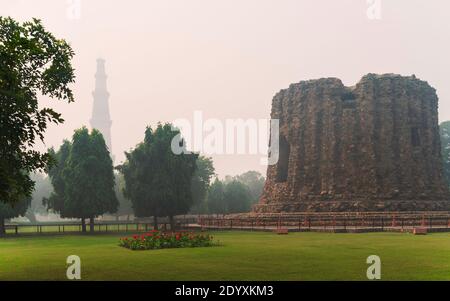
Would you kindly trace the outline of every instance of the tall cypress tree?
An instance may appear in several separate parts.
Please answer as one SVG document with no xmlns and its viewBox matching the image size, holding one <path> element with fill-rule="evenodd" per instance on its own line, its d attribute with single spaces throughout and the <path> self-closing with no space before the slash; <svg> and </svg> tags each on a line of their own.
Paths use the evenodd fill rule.
<svg viewBox="0 0 450 301">
<path fill-rule="evenodd" d="M 117 212 L 118 202 L 114 189 L 115 184 L 112 161 L 103 137 L 100 132 L 94 129 L 90 135 L 88 130 L 84 127 L 74 132 L 72 143 L 70 147 L 65 143 L 57 154 L 57 158 L 60 163 L 56 169 L 50 171 L 50 175 L 55 186 L 55 194 L 51 196 L 48 202 L 49 207 L 60 213 L 62 217 L 77 218 L 81 218 L 82 224 L 82 231 L 86 232 L 86 226 L 85 219 L 90 218 L 90 231 L 94 231 L 94 218 L 107 212 L 112 213 Z M 66 156 L 69 148 L 68 156 Z"/>
</svg>

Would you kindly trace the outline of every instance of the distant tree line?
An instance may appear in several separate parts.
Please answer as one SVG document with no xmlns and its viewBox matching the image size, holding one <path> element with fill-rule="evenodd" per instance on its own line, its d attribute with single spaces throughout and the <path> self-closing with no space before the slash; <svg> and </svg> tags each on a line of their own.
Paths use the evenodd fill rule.
<svg viewBox="0 0 450 301">
<path fill-rule="evenodd" d="M 254 204 L 260 199 L 264 185 L 265 179 L 258 171 L 249 171 L 234 177 L 226 176 L 224 180 L 216 178 L 209 187 L 207 193 L 205 200 L 204 210 L 192 213 L 213 214 L 224 214 L 245 212 L 249 212 Z"/>
<path fill-rule="evenodd" d="M 441 153 L 443 161 L 443 169 L 444 173 L 450 188 L 450 121 L 445 121 L 440 124 L 440 131 L 441 149 Z"/>
</svg>

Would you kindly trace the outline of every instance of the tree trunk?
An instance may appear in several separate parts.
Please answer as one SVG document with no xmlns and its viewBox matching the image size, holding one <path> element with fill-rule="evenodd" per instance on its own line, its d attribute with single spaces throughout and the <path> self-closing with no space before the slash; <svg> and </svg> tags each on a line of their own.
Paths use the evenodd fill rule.
<svg viewBox="0 0 450 301">
<path fill-rule="evenodd" d="M 82 232 L 85 233 L 86 231 L 86 225 L 85 218 L 82 218 L 81 221 L 82 228 Z"/>
<path fill-rule="evenodd" d="M 93 233 L 94 231 L 94 217 L 90 217 L 90 232 Z"/>
<path fill-rule="evenodd" d="M 158 223 L 157 216 L 154 216 L 154 230 L 158 230 Z"/>
<path fill-rule="evenodd" d="M 127 217 L 126 221 L 127 220 L 128 223 L 130 220 L 130 215 L 128 213 Z"/>
<path fill-rule="evenodd" d="M 169 216 L 170 227 L 171 231 L 175 231 L 176 230 L 175 227 L 176 229 L 175 225 L 174 218 L 171 214 L 171 216 Z"/>
<path fill-rule="evenodd" d="M 0 217 L 0 237 L 5 235 L 6 231 L 5 233 L 5 221 L 4 217 Z"/>
</svg>

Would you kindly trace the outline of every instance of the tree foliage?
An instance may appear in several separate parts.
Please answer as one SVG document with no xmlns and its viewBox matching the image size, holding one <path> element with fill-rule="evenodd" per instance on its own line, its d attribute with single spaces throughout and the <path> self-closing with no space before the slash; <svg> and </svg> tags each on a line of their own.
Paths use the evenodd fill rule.
<svg viewBox="0 0 450 301">
<path fill-rule="evenodd" d="M 90 133 L 85 127 L 75 131 L 73 136 L 72 143 L 65 141 L 58 152 L 55 154 L 58 164 L 48 172 L 54 186 L 54 192 L 47 201 L 48 207 L 53 210 L 60 213 L 62 217 L 77 218 L 81 218 L 84 223 L 84 218 L 90 218 L 92 226 L 93 218 L 108 212 L 113 213 L 117 211 L 118 203 L 114 188 L 115 184 L 114 172 L 112 160 L 103 137 L 99 131 L 95 129 Z"/>
<path fill-rule="evenodd" d="M 0 236 L 4 235 L 5 233 L 5 219 L 14 218 L 20 216 L 24 216 L 31 202 L 31 197 L 25 197 L 20 200 L 19 201 L 12 204 L 10 203 L 0 202 Z"/>
<path fill-rule="evenodd" d="M 441 148 L 441 152 L 443 160 L 444 173 L 448 182 L 450 187 L 450 121 L 447 121 L 440 124 L 440 130 Z"/>
<path fill-rule="evenodd" d="M 207 213 L 207 208 L 206 197 L 210 184 L 212 178 L 215 174 L 215 170 L 214 168 L 212 159 L 204 156 L 199 156 L 196 162 L 196 170 L 193 177 L 191 186 L 194 205 L 191 209 L 191 213 Z"/>
<path fill-rule="evenodd" d="M 249 171 L 240 175 L 232 177 L 233 176 L 226 176 L 222 182 L 217 177 L 209 188 L 207 196 L 208 213 L 218 214 L 222 214 L 246 212 L 250 211 L 253 204 L 257 202 L 259 199 L 263 189 L 265 179 L 258 171 Z"/>
<path fill-rule="evenodd" d="M 235 177 L 234 179 L 246 185 L 248 188 L 250 192 L 252 200 L 252 203 L 256 203 L 259 199 L 263 191 L 265 180 L 265 178 L 259 172 L 255 171 L 249 171 Z"/>
<path fill-rule="evenodd" d="M 53 187 L 53 191 L 48 199 L 44 199 L 44 204 L 49 209 L 57 213 L 61 213 L 64 209 L 65 191 L 65 183 L 64 179 L 63 174 L 64 169 L 66 168 L 72 145 L 70 141 L 64 139 L 63 143 L 58 151 L 55 151 L 52 147 L 49 151 L 49 154 L 55 159 L 56 163 L 53 167 L 49 169 L 48 173 Z"/>
<path fill-rule="evenodd" d="M 252 196 L 248 186 L 234 179 L 228 181 L 224 180 L 223 182 L 216 178 L 209 190 L 208 197 L 208 212 L 216 214 L 241 213 L 250 211 L 252 204 Z"/>
<path fill-rule="evenodd" d="M 224 183 L 217 178 L 216 178 L 209 188 L 207 198 L 208 208 L 208 212 L 211 213 L 220 214 L 224 214 L 228 213 L 227 210 L 227 205 L 225 201 L 225 196 Z"/>
<path fill-rule="evenodd" d="M 0 201 L 14 203 L 32 195 L 34 184 L 29 175 L 34 170 L 42 171 L 53 162 L 48 152 L 42 153 L 32 149 L 38 139 L 43 140 L 45 131 L 49 122 L 58 123 L 64 122 L 61 115 L 50 108 L 39 108 L 37 96 L 42 95 L 72 102 L 74 97 L 68 85 L 74 81 L 74 71 L 70 62 L 74 54 L 71 47 L 63 40 L 55 38 L 50 32 L 46 31 L 41 22 L 37 19 L 21 24 L 10 18 L 0 17 L 0 164 Z"/>
<path fill-rule="evenodd" d="M 125 180 L 125 187 L 124 192 L 126 197 L 130 198 L 133 205 L 134 212 L 137 217 L 162 216 L 167 216 L 172 217 L 175 215 L 187 213 L 193 204 L 191 188 L 192 180 L 196 167 L 197 154 L 186 153 L 185 150 L 179 154 L 175 154 L 172 150 L 171 145 L 180 135 L 179 130 L 175 129 L 169 124 L 158 124 L 154 132 L 151 127 L 146 128 L 144 141 L 136 146 L 131 152 L 125 153 L 126 157 L 126 162 L 117 168 L 123 173 Z M 179 140 L 180 147 L 184 148 L 185 144 L 183 140 Z"/>
<path fill-rule="evenodd" d="M 247 212 L 251 210 L 252 199 L 250 191 L 248 187 L 244 184 L 236 180 L 231 181 L 233 182 L 228 183 L 225 187 L 224 194 L 224 198 L 226 202 L 227 209 L 227 213 L 236 213 Z"/>
</svg>

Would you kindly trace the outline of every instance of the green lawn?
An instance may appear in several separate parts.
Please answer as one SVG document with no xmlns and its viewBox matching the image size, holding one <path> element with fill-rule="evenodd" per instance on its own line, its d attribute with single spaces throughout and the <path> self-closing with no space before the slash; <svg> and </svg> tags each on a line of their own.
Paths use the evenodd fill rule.
<svg viewBox="0 0 450 301">
<path fill-rule="evenodd" d="M 70 255 L 78 255 L 81 259 L 81 274 L 83 280 L 362 280 L 366 279 L 366 258 L 370 255 L 378 255 L 382 259 L 382 280 L 450 280 L 450 233 L 432 234 L 424 236 L 396 233 L 338 234 L 318 233 L 292 233 L 283 236 L 271 233 L 234 231 L 212 233 L 222 246 L 206 248 L 154 250 L 144 251 L 133 251 L 117 246 L 119 236 L 108 235 L 84 236 L 79 235 L 26 237 L 0 239 L 0 280 L 64 280 L 66 272 L 66 258 Z"/>
</svg>

